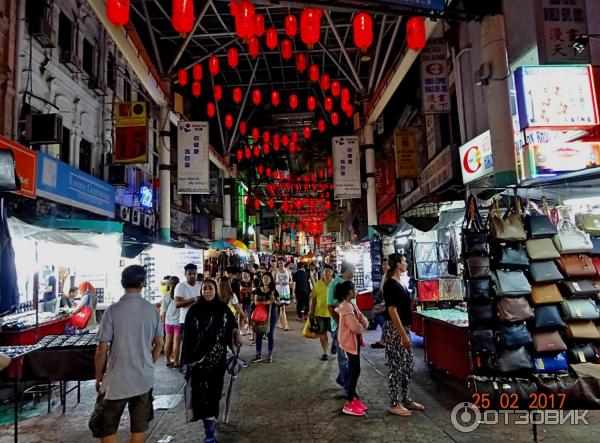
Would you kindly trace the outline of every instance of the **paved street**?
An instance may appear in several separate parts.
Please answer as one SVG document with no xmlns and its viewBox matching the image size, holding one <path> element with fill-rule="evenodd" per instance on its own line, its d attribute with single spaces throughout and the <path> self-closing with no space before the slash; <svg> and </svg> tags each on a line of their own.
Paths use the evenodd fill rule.
<svg viewBox="0 0 600 443">
<path fill-rule="evenodd" d="M 231 416 L 228 424 L 219 423 L 218 430 L 221 442 L 407 442 L 467 442 L 484 440 L 488 442 L 532 441 L 531 426 L 482 426 L 471 434 L 462 434 L 454 429 L 450 420 L 450 410 L 458 403 L 468 398 L 461 385 L 439 374 L 432 376 L 423 361 L 423 352 L 418 348 L 416 358 L 418 365 L 412 396 L 427 407 L 426 413 L 416 413 L 410 418 L 397 417 L 387 413 L 388 401 L 383 351 L 368 348 L 364 351 L 359 391 L 364 401 L 370 408 L 365 418 L 349 417 L 341 414 L 342 396 L 334 381 L 337 371 L 337 364 L 335 358 L 325 362 L 320 361 L 320 347 L 317 340 L 306 340 L 300 336 L 300 322 L 293 321 L 289 332 L 277 331 L 274 362 L 252 364 L 245 370 L 235 384 Z M 87 421 L 93 405 L 94 396 L 92 383 L 86 383 L 82 403 L 74 406 L 75 396 L 69 396 L 67 414 L 63 416 L 56 404 L 56 412 L 22 422 L 20 442 L 55 442 L 70 443 L 93 441 L 87 429 Z M 183 405 L 180 401 L 177 406 L 167 411 L 158 410 L 148 438 L 149 442 L 194 442 L 203 441 L 202 423 L 186 424 Z M 588 414 L 589 426 L 547 426 L 539 428 L 539 440 L 544 441 L 557 441 L 596 442 L 600 426 L 600 413 L 595 412 Z M 182 379 L 176 371 L 165 369 L 161 362 L 157 375 L 156 396 L 182 393 Z M 12 442 L 12 427 L 2 427 L 0 431 L 0 442 Z M 249 361 L 255 355 L 249 345 L 242 349 L 242 357 Z M 129 421 L 123 420 L 119 434 L 124 442 Z M 379 333 L 371 331 L 366 335 L 369 342 L 375 341 Z"/>
</svg>

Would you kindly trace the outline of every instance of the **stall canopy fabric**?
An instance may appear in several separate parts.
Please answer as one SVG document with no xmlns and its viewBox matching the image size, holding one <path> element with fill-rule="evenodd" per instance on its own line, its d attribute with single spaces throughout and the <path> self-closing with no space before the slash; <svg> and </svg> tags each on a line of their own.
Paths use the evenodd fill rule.
<svg viewBox="0 0 600 443">
<path fill-rule="evenodd" d="M 8 218 L 4 206 L 4 200 L 0 198 L 0 315 L 11 311 L 19 302 L 19 296 L 17 282 L 17 275 L 16 271 L 14 251 L 8 225 Z"/>
</svg>

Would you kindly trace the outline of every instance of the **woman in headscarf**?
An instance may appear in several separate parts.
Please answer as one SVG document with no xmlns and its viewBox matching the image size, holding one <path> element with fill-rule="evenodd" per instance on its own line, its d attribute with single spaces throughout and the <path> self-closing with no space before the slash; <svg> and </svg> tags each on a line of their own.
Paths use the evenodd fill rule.
<svg viewBox="0 0 600 443">
<path fill-rule="evenodd" d="M 72 314 L 78 313 L 82 308 L 87 306 L 91 308 L 91 315 L 85 328 L 83 329 L 91 330 L 95 329 L 97 325 L 96 320 L 96 309 L 97 305 L 96 290 L 92 284 L 88 281 L 83 281 L 78 287 L 78 291 L 81 298 L 79 302 L 72 312 Z"/>
<path fill-rule="evenodd" d="M 219 299 L 216 282 L 210 278 L 203 282 L 201 297 L 198 302 L 190 307 L 185 321 L 182 359 L 181 363 L 186 382 L 185 394 L 186 398 L 186 408 L 189 421 L 203 420 L 205 431 L 205 443 L 215 443 L 215 421 L 219 414 L 219 405 L 222 394 L 226 365 L 227 346 L 241 345 L 241 337 L 235 317 L 229 307 Z"/>
</svg>

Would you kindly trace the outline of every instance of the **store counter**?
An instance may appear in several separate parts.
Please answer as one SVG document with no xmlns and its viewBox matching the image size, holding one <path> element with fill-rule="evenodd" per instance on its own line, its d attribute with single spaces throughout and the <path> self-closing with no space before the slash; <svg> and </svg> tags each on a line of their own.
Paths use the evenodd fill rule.
<svg viewBox="0 0 600 443">
<path fill-rule="evenodd" d="M 424 340 L 426 362 L 433 366 L 447 372 L 463 382 L 471 372 L 469 353 L 469 340 L 468 317 L 467 313 L 456 309 L 441 309 L 439 310 L 422 310 L 415 312 L 417 319 L 422 321 L 422 332 Z"/>
<path fill-rule="evenodd" d="M 15 346 L 32 345 L 36 343 L 36 326 L 32 326 L 23 329 L 8 331 L 3 331 L 0 335 L 0 344 L 7 346 Z M 53 335 L 64 334 L 70 319 L 70 316 L 62 316 L 43 322 L 40 320 L 37 340 L 41 339 L 49 335 Z"/>
</svg>

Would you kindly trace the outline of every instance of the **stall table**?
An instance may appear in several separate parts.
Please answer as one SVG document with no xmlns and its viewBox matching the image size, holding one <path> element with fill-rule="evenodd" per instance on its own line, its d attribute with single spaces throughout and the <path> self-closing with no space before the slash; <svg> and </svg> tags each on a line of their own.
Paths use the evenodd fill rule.
<svg viewBox="0 0 600 443">
<path fill-rule="evenodd" d="M 32 345 L 36 343 L 36 339 L 39 340 L 46 336 L 64 334 L 70 319 L 70 316 L 63 317 L 39 324 L 38 328 L 39 328 L 38 336 L 36 338 L 36 328 L 35 326 L 24 329 L 12 331 L 3 331 L 0 335 L 0 344 L 6 346 L 15 346 Z"/>
<path fill-rule="evenodd" d="M 422 322 L 422 328 L 424 341 L 426 362 L 437 368 L 443 370 L 462 381 L 466 380 L 471 371 L 469 355 L 469 340 L 468 317 L 467 313 L 456 309 L 440 309 L 438 310 L 422 310 L 415 313 Z"/>
</svg>

